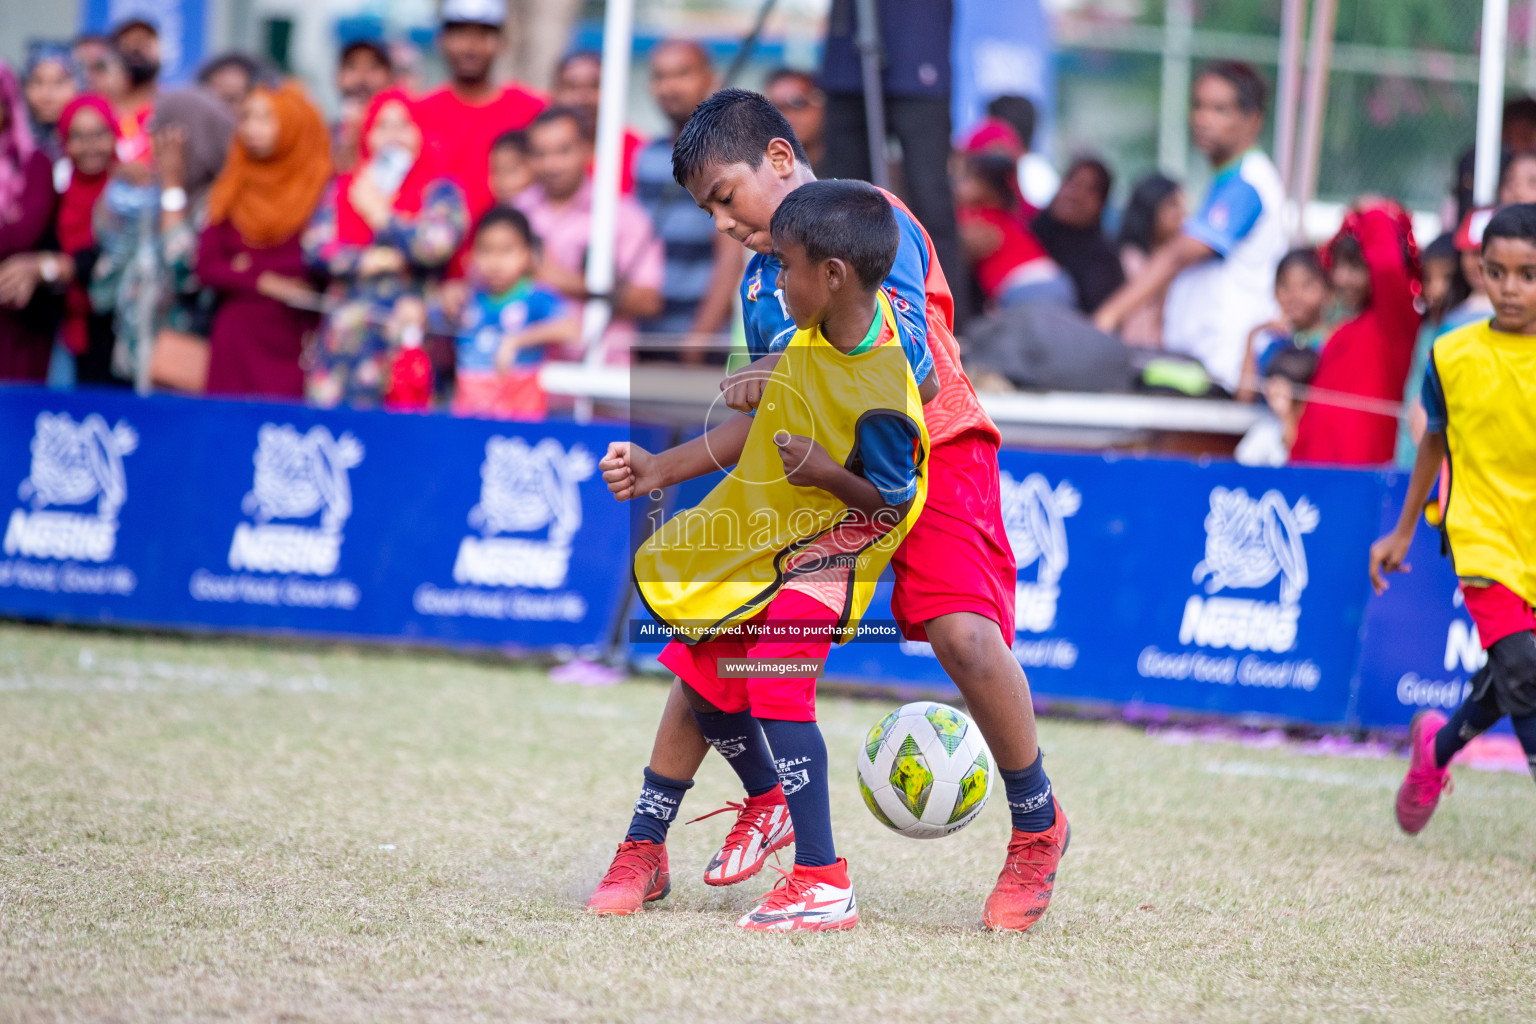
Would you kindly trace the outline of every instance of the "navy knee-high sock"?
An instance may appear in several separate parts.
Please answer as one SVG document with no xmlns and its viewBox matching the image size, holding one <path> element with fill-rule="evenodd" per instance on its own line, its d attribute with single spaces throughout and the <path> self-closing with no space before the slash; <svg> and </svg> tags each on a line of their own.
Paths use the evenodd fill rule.
<svg viewBox="0 0 1536 1024">
<path fill-rule="evenodd" d="M 1515 732 L 1527 757 L 1532 776 L 1536 778 L 1536 714 L 1512 719 L 1512 725 Z"/>
<path fill-rule="evenodd" d="M 1456 710 L 1448 721 L 1436 734 L 1434 742 L 1435 759 L 1438 766 L 1444 768 L 1452 757 L 1472 740 L 1493 726 L 1500 716 L 1496 711 L 1472 700 L 1467 700 Z"/>
<path fill-rule="evenodd" d="M 701 712 L 694 710 L 693 715 L 703 736 L 739 776 L 749 797 L 759 796 L 772 790 L 779 782 L 773 758 L 760 726 L 748 711 L 734 712 Z"/>
<path fill-rule="evenodd" d="M 693 780 L 677 780 L 662 776 L 647 767 L 644 771 L 644 781 L 626 837 L 627 840 L 644 840 L 657 843 L 665 843 L 670 824 L 676 819 L 680 804 L 687 790 L 693 788 Z"/>
<path fill-rule="evenodd" d="M 828 760 L 825 743 L 816 723 L 767 719 L 760 719 L 760 725 L 772 750 L 795 832 L 795 864 L 808 867 L 832 865 L 837 859 L 832 835 L 827 773 Z"/>
</svg>

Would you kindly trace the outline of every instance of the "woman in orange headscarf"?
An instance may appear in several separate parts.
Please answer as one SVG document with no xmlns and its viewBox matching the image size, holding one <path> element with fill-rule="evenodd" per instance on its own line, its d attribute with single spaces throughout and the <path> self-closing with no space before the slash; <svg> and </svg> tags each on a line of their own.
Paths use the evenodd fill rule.
<svg viewBox="0 0 1536 1024">
<path fill-rule="evenodd" d="M 273 89 L 258 87 L 243 101 L 229 157 L 209 196 L 209 222 L 202 235 L 197 262 L 198 278 L 221 295 L 219 308 L 212 322 L 208 394 L 303 397 L 304 382 L 300 359 L 306 335 L 315 327 L 316 294 L 309 284 L 300 237 L 331 176 L 329 137 L 322 117 L 295 82 Z"/>
</svg>

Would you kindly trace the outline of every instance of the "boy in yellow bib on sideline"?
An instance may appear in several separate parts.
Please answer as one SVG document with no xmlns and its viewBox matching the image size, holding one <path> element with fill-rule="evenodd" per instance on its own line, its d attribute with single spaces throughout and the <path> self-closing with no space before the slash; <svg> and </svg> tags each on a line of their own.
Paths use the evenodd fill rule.
<svg viewBox="0 0 1536 1024">
<path fill-rule="evenodd" d="M 857 907 L 845 860 L 836 855 L 830 820 L 826 747 L 815 721 L 815 679 L 832 643 L 850 639 L 871 599 L 876 581 L 922 508 L 926 493 L 927 436 L 918 389 L 900 342 L 901 324 L 880 288 L 895 259 L 900 237 L 894 212 L 880 191 L 860 181 L 806 183 L 785 198 L 770 222 L 775 254 L 783 261 L 778 283 L 797 331 L 769 379 L 735 468 L 703 501 L 668 520 L 641 547 L 634 562 L 637 587 L 647 609 L 675 635 L 659 659 L 678 674 L 693 709 L 736 742 L 767 744 L 773 756 L 729 762 L 775 765 L 776 777 L 741 777 L 751 799 L 771 798 L 789 813 L 774 829 L 777 846 L 796 842 L 794 871 L 737 923 L 752 931 L 842 930 L 857 924 Z M 691 782 L 664 778 L 647 769 L 643 800 L 656 805 L 648 815 L 637 815 L 588 908 L 599 914 L 633 913 L 670 890 L 663 831 L 644 831 L 669 819 Z M 600 466 L 616 495 L 654 456 L 629 443 L 614 443 Z"/>
<path fill-rule="evenodd" d="M 1464 601 L 1489 660 L 1472 678 L 1469 695 L 1449 720 L 1433 709 L 1417 713 L 1410 728 L 1410 765 L 1396 800 L 1397 820 L 1404 831 L 1415 834 L 1425 827 L 1450 779 L 1448 765 L 1453 755 L 1507 714 L 1536 775 L 1536 532 L 1536 203 L 1504 206 L 1489 221 L 1482 237 L 1482 275 L 1495 311 L 1493 319 L 1470 324 L 1435 340 L 1421 395 L 1428 419 L 1397 528 L 1371 545 L 1369 573 L 1377 594 L 1387 588 L 1383 573 L 1409 571 L 1405 559 L 1425 502 L 1447 458 L 1450 472 L 1442 484 L 1443 525 Z"/>
</svg>

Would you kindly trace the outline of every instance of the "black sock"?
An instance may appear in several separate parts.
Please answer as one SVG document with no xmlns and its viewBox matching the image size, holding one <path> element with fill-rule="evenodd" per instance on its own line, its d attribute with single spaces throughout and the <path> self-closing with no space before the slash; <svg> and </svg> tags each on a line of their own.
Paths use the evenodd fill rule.
<svg viewBox="0 0 1536 1024">
<path fill-rule="evenodd" d="M 1056 813 L 1050 782 L 1043 769 L 1043 750 L 1031 766 L 1015 771 L 999 770 L 1005 786 L 1013 827 L 1023 832 L 1045 832 L 1055 824 Z"/>
<path fill-rule="evenodd" d="M 1446 767 L 1452 757 L 1472 740 L 1493 726 L 1500 717 L 1497 712 L 1469 699 L 1460 706 L 1445 725 L 1437 732 L 1434 742 L 1435 759 L 1438 767 Z"/>
<path fill-rule="evenodd" d="M 626 836 L 626 840 L 645 840 L 657 843 L 665 843 L 669 826 L 675 819 L 681 802 L 687 790 L 693 788 L 694 782 L 671 779 L 654 772 L 648 767 L 644 771 L 644 783 Z"/>
<path fill-rule="evenodd" d="M 1514 731 L 1527 757 L 1532 776 L 1536 778 L 1536 715 L 1530 715 L 1511 719 Z"/>
<path fill-rule="evenodd" d="M 749 797 L 759 796 L 772 790 L 779 782 L 773 758 L 759 724 L 749 711 L 730 713 L 721 711 L 705 713 L 694 710 L 693 715 L 703 736 L 728 763 L 740 778 Z"/>
<path fill-rule="evenodd" d="M 824 741 L 816 722 L 807 722 L 761 719 L 761 727 L 771 747 L 795 832 L 795 864 L 809 867 L 832 865 L 837 859 L 831 828 L 827 773 L 828 760 Z"/>
</svg>

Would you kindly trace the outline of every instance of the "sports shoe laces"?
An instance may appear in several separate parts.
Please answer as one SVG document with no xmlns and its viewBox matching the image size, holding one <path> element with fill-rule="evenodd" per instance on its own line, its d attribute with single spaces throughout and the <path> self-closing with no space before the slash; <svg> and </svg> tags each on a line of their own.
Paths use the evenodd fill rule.
<svg viewBox="0 0 1536 1024">
<path fill-rule="evenodd" d="M 1053 844 L 1047 839 L 1049 832 L 1035 833 L 1020 833 L 1016 831 L 1009 843 L 1006 863 L 1009 870 L 1022 875 L 1026 867 L 1043 870 L 1050 864 Z"/>
<path fill-rule="evenodd" d="M 727 835 L 723 847 L 727 848 L 747 844 L 754 831 L 766 834 L 768 821 L 776 805 L 752 806 L 737 802 L 728 802 L 724 807 L 689 821 L 690 824 L 733 810 L 738 814 L 737 820 Z"/>
<path fill-rule="evenodd" d="M 605 885 L 641 878 L 655 870 L 658 860 L 654 855 L 646 851 L 639 842 L 626 840 L 618 849 L 615 858 L 600 884 Z"/>
<path fill-rule="evenodd" d="M 758 910 L 775 911 L 804 901 L 809 892 L 817 883 L 809 878 L 799 877 L 773 864 L 766 865 L 778 872 L 782 877 L 772 890 L 759 897 Z"/>
<path fill-rule="evenodd" d="M 1444 792 L 1450 792 L 1453 787 L 1451 773 L 1446 769 L 1436 768 L 1429 765 L 1422 765 L 1411 768 L 1407 774 L 1408 786 L 1411 798 L 1417 803 L 1425 805 L 1432 803 Z"/>
</svg>

